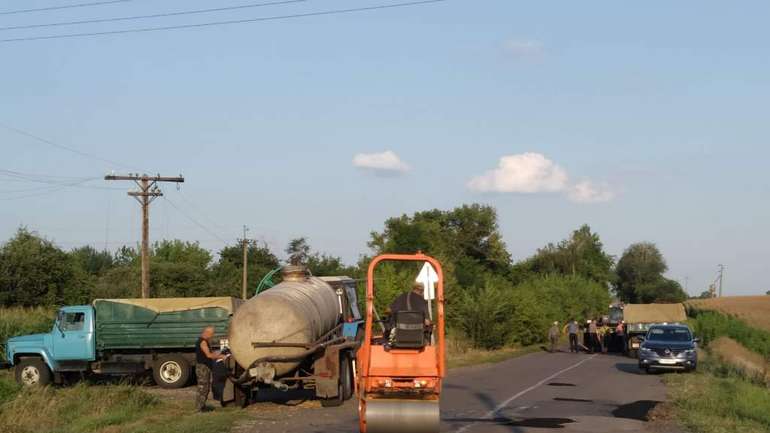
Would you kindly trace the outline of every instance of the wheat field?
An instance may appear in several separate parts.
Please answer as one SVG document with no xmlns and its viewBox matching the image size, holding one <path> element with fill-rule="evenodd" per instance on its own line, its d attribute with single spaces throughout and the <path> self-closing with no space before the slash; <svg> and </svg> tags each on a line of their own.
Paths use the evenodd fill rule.
<svg viewBox="0 0 770 433">
<path fill-rule="evenodd" d="M 741 319 L 751 326 L 765 330 L 770 332 L 770 296 L 740 296 L 689 300 L 685 303 L 688 307 L 703 310 L 712 310 L 727 314 L 732 315 Z"/>
</svg>

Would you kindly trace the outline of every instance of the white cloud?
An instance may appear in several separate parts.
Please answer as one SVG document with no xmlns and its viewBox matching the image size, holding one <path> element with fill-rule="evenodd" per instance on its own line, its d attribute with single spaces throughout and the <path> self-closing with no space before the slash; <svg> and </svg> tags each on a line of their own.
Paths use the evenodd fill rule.
<svg viewBox="0 0 770 433">
<path fill-rule="evenodd" d="M 355 155 L 352 162 L 355 167 L 370 170 L 382 174 L 398 174 L 406 172 L 410 169 L 409 165 L 402 161 L 397 154 L 392 151 L 388 150 L 380 153 L 360 153 Z"/>
<path fill-rule="evenodd" d="M 472 190 L 480 192 L 523 193 L 556 192 L 562 191 L 567 187 L 568 177 L 566 172 L 556 164 L 541 154 L 529 152 L 521 154 L 503 156 L 498 163 L 498 167 L 472 179 L 468 183 L 468 187 Z"/>
<path fill-rule="evenodd" d="M 571 186 L 568 192 L 568 198 L 572 201 L 579 203 L 592 203 L 607 202 L 613 199 L 615 195 L 608 185 L 595 183 L 589 180 L 584 180 Z"/>
<path fill-rule="evenodd" d="M 598 183 L 587 179 L 574 183 L 570 182 L 567 172 L 561 167 L 542 154 L 533 152 L 519 154 L 507 155 L 500 158 L 497 168 L 488 171 L 481 175 L 471 178 L 467 184 L 468 188 L 477 192 L 518 193 L 530 194 L 539 193 L 556 193 L 565 195 L 570 200 L 577 203 L 593 203 L 608 202 L 615 198 L 615 192 L 605 183 Z"/>
<path fill-rule="evenodd" d="M 503 47 L 506 52 L 515 57 L 535 57 L 543 54 L 544 48 L 542 42 L 535 40 L 508 40 L 504 42 Z"/>
</svg>

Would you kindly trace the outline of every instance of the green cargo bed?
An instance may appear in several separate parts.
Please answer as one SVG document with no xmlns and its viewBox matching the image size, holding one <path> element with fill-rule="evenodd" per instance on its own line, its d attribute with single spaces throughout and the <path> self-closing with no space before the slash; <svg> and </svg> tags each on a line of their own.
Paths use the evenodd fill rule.
<svg viewBox="0 0 770 433">
<path fill-rule="evenodd" d="M 96 350 L 101 351 L 120 349 L 157 349 L 161 350 L 174 349 L 192 349 L 203 328 L 210 325 L 215 327 L 215 343 L 221 338 L 226 337 L 231 316 L 237 307 L 242 303 L 241 299 L 226 297 L 215 298 L 163 298 L 141 299 L 98 299 L 93 302 L 96 320 Z"/>
</svg>

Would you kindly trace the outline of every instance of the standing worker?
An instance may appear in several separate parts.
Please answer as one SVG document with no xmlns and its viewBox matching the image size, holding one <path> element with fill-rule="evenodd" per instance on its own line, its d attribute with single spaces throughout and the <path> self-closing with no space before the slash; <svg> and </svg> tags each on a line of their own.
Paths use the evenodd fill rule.
<svg viewBox="0 0 770 433">
<path fill-rule="evenodd" d="M 617 339 L 618 350 L 620 353 L 624 353 L 626 344 L 625 341 L 624 325 L 624 321 L 621 320 L 617 325 L 615 331 L 616 341 Z"/>
<path fill-rule="evenodd" d="M 210 342 L 216 332 L 213 326 L 206 326 L 203 330 L 196 343 L 196 365 L 195 370 L 197 382 L 196 409 L 201 412 L 208 410 L 206 403 L 211 387 L 211 375 L 213 363 L 215 360 L 227 358 L 218 351 L 212 351 L 210 347 Z"/>
<path fill-rule="evenodd" d="M 570 350 L 571 353 L 579 353 L 578 343 L 578 339 L 579 325 L 575 319 L 572 317 L 566 326 L 566 328 L 569 338 Z"/>
<path fill-rule="evenodd" d="M 561 334 L 560 330 L 558 326 L 559 322 L 555 321 L 552 326 L 549 330 L 548 336 L 550 341 L 550 352 L 553 353 L 556 351 L 556 347 L 558 343 Z"/>
<path fill-rule="evenodd" d="M 596 320 L 589 320 L 588 327 L 589 343 L 590 353 L 594 353 L 599 345 L 599 350 L 601 350 L 598 334 Z"/>
</svg>

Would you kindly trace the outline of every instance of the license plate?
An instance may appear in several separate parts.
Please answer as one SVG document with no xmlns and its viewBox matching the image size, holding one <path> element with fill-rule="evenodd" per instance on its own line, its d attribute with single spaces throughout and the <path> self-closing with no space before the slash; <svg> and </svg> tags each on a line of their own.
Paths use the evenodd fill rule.
<svg viewBox="0 0 770 433">
<path fill-rule="evenodd" d="M 670 359 L 660 359 L 659 362 L 660 364 L 671 365 L 676 364 L 677 362 L 676 360 Z"/>
<path fill-rule="evenodd" d="M 632 343 L 632 348 L 634 348 L 635 349 L 640 347 L 640 344 L 638 343 Z"/>
</svg>

